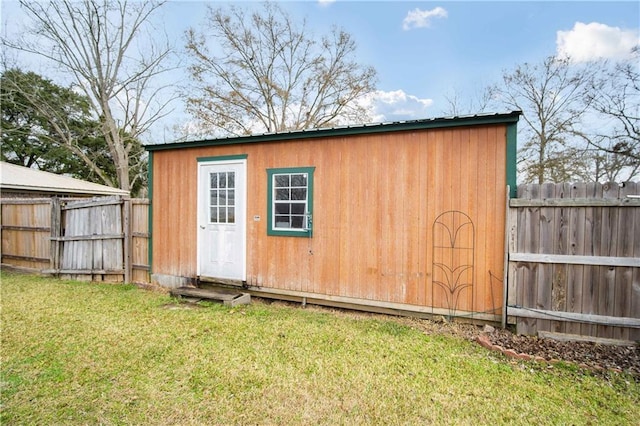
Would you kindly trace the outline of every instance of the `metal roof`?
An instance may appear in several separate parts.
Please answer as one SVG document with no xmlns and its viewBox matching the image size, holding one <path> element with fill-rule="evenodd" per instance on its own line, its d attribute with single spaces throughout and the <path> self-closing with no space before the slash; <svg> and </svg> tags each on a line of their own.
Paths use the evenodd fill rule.
<svg viewBox="0 0 640 426">
<path fill-rule="evenodd" d="M 0 189 L 5 190 L 59 194 L 106 195 L 129 195 L 129 192 L 120 189 L 94 183 L 88 182 L 65 176 L 29 168 L 4 162 L 0 162 Z"/>
<path fill-rule="evenodd" d="M 187 141 L 145 145 L 146 150 L 151 151 L 208 146 L 280 141 L 338 136 L 420 130 L 449 127 L 472 126 L 494 124 L 514 123 L 518 121 L 521 111 L 513 111 L 508 113 L 495 113 L 433 118 L 358 125 L 351 125 L 328 128 L 318 128 L 267 133 L 244 136 L 231 136 L 193 141 Z"/>
</svg>

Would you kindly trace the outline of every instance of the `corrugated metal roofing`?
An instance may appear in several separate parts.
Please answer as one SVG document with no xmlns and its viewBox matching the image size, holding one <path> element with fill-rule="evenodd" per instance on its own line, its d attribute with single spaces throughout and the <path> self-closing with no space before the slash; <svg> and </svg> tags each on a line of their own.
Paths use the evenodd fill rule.
<svg viewBox="0 0 640 426">
<path fill-rule="evenodd" d="M 349 135 L 418 130 L 434 128 L 466 126 L 517 122 L 522 111 L 513 111 L 508 113 L 491 113 L 460 116 L 442 117 L 413 120 L 355 125 L 350 125 L 327 128 L 318 128 L 266 133 L 243 136 L 229 136 L 211 139 L 145 145 L 145 149 L 149 151 L 205 146 L 239 144 L 314 138 Z"/>
<path fill-rule="evenodd" d="M 0 162 L 0 189 L 4 190 L 21 191 L 27 191 L 47 193 L 81 194 L 88 195 L 129 195 L 128 192 L 120 189 L 81 180 L 12 164 L 4 162 Z"/>
</svg>

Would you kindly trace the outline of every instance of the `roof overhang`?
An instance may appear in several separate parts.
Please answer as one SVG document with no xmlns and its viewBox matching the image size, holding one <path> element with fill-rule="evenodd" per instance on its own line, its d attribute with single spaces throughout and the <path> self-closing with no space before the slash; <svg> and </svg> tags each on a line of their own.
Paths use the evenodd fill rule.
<svg viewBox="0 0 640 426">
<path fill-rule="evenodd" d="M 509 113 L 479 114 L 475 115 L 435 118 L 416 120 L 369 124 L 354 126 L 347 126 L 280 132 L 243 136 L 232 136 L 220 138 L 191 141 L 176 142 L 161 144 L 145 145 L 146 151 L 156 151 L 185 148 L 268 142 L 306 139 L 393 132 L 414 131 L 419 130 L 468 126 L 517 123 L 522 111 L 513 111 Z"/>
<path fill-rule="evenodd" d="M 46 194 L 55 194 L 86 195 L 91 196 L 98 195 L 117 195 L 128 196 L 129 192 L 124 190 L 81 180 L 65 176 L 33 169 L 4 162 L 0 162 L 0 190 L 4 191 L 19 192 L 30 192 Z"/>
</svg>

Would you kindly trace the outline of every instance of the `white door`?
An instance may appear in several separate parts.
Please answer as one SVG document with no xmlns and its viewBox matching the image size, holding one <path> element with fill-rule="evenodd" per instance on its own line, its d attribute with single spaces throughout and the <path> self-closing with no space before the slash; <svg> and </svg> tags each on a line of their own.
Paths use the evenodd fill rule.
<svg viewBox="0 0 640 426">
<path fill-rule="evenodd" d="M 198 196 L 198 272 L 199 276 L 229 280 L 246 281 L 246 160 L 230 160 L 199 163 Z"/>
</svg>

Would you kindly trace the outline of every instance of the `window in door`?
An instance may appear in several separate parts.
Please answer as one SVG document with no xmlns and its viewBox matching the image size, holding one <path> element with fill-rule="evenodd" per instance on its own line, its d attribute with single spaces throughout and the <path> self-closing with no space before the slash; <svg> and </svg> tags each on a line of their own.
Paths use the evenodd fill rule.
<svg viewBox="0 0 640 426">
<path fill-rule="evenodd" d="M 210 214 L 209 219 L 209 223 L 235 223 L 235 172 L 230 171 L 226 172 L 211 172 L 209 175 L 210 196 L 209 209 Z"/>
</svg>

